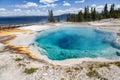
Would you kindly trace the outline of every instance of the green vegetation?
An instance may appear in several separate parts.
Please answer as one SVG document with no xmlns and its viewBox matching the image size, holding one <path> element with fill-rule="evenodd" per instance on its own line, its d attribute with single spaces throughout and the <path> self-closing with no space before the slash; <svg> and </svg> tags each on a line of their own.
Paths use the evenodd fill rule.
<svg viewBox="0 0 120 80">
<path fill-rule="evenodd" d="M 88 72 L 86 75 L 90 77 L 91 79 L 91 77 L 95 77 L 100 78 L 101 77 L 97 71 L 93 70 L 93 71 Z"/>
<path fill-rule="evenodd" d="M 49 15 L 48 20 L 50 22 L 55 22 L 54 16 L 53 15 L 53 11 L 52 10 L 48 10 Z"/>
<path fill-rule="evenodd" d="M 99 67 L 99 68 L 106 67 L 108 68 L 110 65 L 107 63 L 102 63 L 104 64 L 100 64 Z"/>
<path fill-rule="evenodd" d="M 74 70 L 78 71 L 83 69 L 83 67 L 74 67 Z"/>
<path fill-rule="evenodd" d="M 27 69 L 27 67 L 24 72 L 27 74 L 31 74 L 37 71 L 39 69 L 37 68 L 31 68 Z"/>
<path fill-rule="evenodd" d="M 23 60 L 23 58 L 16 58 L 15 61 L 19 61 L 18 62 Z"/>
<path fill-rule="evenodd" d="M 105 4 L 104 8 L 102 12 L 98 12 L 95 7 L 91 7 L 87 6 L 83 9 L 85 10 L 83 11 L 78 12 L 78 14 L 67 14 L 66 19 L 66 21 L 71 22 L 81 22 L 92 21 L 104 19 L 113 18 L 120 18 L 120 8 L 116 9 L 115 10 L 115 6 L 116 5 L 112 4 L 109 11 L 108 6 L 108 4 Z M 55 17 L 54 19 L 53 11 L 52 10 L 48 10 L 49 15 L 48 20 L 50 22 L 55 22 Z M 58 16 L 57 21 L 58 22 L 60 22 L 60 18 Z"/>
<path fill-rule="evenodd" d="M 82 11 L 81 10 L 78 14 L 78 16 L 77 21 L 81 22 L 85 20 L 84 19 Z"/>
<path fill-rule="evenodd" d="M 97 69 L 104 67 L 108 68 L 109 70 L 110 64 L 113 64 L 111 63 L 103 63 L 99 64 L 93 64 L 88 66 L 89 70 L 88 74 L 87 72 L 86 75 L 91 78 L 94 77 L 99 78 L 101 80 L 109 80 L 107 78 L 103 78 L 97 71 Z"/>
<path fill-rule="evenodd" d="M 25 67 L 27 65 L 20 63 L 19 62 L 18 66 L 22 66 Z"/>
<path fill-rule="evenodd" d="M 58 16 L 57 21 L 58 22 L 60 22 L 60 18 Z"/>
<path fill-rule="evenodd" d="M 120 62 L 113 62 L 115 63 L 111 63 L 119 67 L 120 69 Z"/>
<path fill-rule="evenodd" d="M 89 70 L 96 70 L 96 69 L 104 67 L 109 68 L 110 64 L 108 63 L 100 63 L 102 64 L 97 64 L 91 65 L 89 66 Z"/>
<path fill-rule="evenodd" d="M 89 21 L 93 21 L 102 19 L 115 18 L 120 18 L 120 7 L 119 9 L 115 9 L 114 6 L 116 5 L 112 4 L 110 10 L 108 10 L 108 6 L 106 3 L 103 10 L 101 13 L 96 11 L 96 8 L 94 7 L 91 8 L 91 11 L 90 10 L 89 11 L 90 7 L 88 6 L 84 8 L 84 12 L 81 11 L 77 14 L 68 14 L 67 16 L 67 20 L 65 21 L 76 22 Z"/>
</svg>

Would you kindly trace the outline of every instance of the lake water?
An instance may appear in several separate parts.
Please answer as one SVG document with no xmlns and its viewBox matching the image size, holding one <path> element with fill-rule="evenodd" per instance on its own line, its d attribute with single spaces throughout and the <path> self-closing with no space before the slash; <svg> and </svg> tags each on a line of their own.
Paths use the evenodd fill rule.
<svg viewBox="0 0 120 80">
<path fill-rule="evenodd" d="M 45 50 L 42 54 L 46 55 L 49 59 L 54 60 L 62 60 L 74 58 L 101 58 L 112 59 L 116 59 L 120 57 L 119 55 L 118 55 L 120 51 L 116 48 L 112 46 L 114 43 L 116 39 L 116 38 L 115 34 L 111 32 L 107 32 L 101 31 L 91 27 L 79 27 L 75 26 L 63 27 L 62 26 L 60 27 L 55 29 L 47 30 L 43 32 L 41 32 L 37 34 L 35 42 L 36 42 L 37 46 Z"/>
<path fill-rule="evenodd" d="M 48 22 L 48 16 L 17 16 L 15 17 L 0 17 L 0 25 L 11 25 L 16 24 L 14 25 L 25 24 L 33 24 L 44 23 Z M 58 17 L 60 20 L 61 21 L 65 21 L 66 19 L 66 15 L 61 15 L 59 16 L 55 16 L 55 18 L 56 22 Z"/>
</svg>

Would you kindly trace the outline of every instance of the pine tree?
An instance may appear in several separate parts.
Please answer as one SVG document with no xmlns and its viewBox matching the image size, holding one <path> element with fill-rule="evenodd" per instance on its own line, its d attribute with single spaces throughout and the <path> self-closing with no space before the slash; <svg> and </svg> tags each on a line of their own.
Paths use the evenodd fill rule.
<svg viewBox="0 0 120 80">
<path fill-rule="evenodd" d="M 84 12 L 84 19 L 87 20 L 88 13 L 87 10 L 88 12 L 87 8 L 88 7 L 85 7 Z"/>
<path fill-rule="evenodd" d="M 48 10 L 49 16 L 48 21 L 51 22 L 55 22 L 53 14 L 53 11 L 52 10 Z"/>
<path fill-rule="evenodd" d="M 118 9 L 114 9 L 114 6 L 116 5 L 112 4 L 110 10 L 111 11 L 108 11 L 108 7 L 106 3 L 103 10 L 101 13 L 100 13 L 96 11 L 96 8 L 91 8 L 91 12 L 89 11 L 89 7 L 88 6 L 84 8 L 84 12 L 83 14 L 81 10 L 77 15 L 75 14 L 68 14 L 67 17 L 67 21 L 76 22 L 87 21 L 91 21 L 92 20 L 93 21 L 102 19 L 113 18 L 120 18 L 120 8 Z"/>
<path fill-rule="evenodd" d="M 76 14 L 74 14 L 74 22 L 78 22 L 78 15 Z"/>
<path fill-rule="evenodd" d="M 87 10 L 88 14 L 87 12 L 88 16 L 87 21 L 91 21 L 92 19 L 91 18 L 91 14 L 89 9 L 89 5 L 87 8 L 88 12 Z"/>
<path fill-rule="evenodd" d="M 116 5 L 112 4 L 110 10 L 110 18 L 114 18 L 115 14 L 114 6 Z"/>
<path fill-rule="evenodd" d="M 107 4 L 106 3 L 103 11 L 103 18 L 109 18 L 109 13 Z"/>
<path fill-rule="evenodd" d="M 71 21 L 74 22 L 75 22 L 75 15 L 73 13 L 71 16 Z"/>
<path fill-rule="evenodd" d="M 97 13 L 96 8 L 91 8 L 91 17 L 93 21 L 97 20 L 98 16 L 97 18 Z"/>
<path fill-rule="evenodd" d="M 84 16 L 81 10 L 78 14 L 78 22 L 80 22 L 84 21 Z"/>
<path fill-rule="evenodd" d="M 91 20 L 91 16 L 89 12 L 89 7 L 87 7 L 89 6 L 85 7 L 84 12 L 84 17 L 85 21 L 90 21 Z"/>
<path fill-rule="evenodd" d="M 114 18 L 120 18 L 120 8 L 114 11 L 114 14 L 115 12 Z"/>
<path fill-rule="evenodd" d="M 67 22 L 70 21 L 70 17 L 71 18 L 70 14 L 67 14 L 67 19 L 66 20 Z"/>
<path fill-rule="evenodd" d="M 60 22 L 60 18 L 58 16 L 57 21 Z"/>
</svg>

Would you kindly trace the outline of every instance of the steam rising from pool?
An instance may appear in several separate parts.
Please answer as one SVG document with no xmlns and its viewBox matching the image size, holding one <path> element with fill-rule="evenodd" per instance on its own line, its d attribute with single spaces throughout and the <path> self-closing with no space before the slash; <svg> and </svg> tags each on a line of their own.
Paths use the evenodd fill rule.
<svg viewBox="0 0 120 80">
<path fill-rule="evenodd" d="M 38 34 L 35 41 L 38 47 L 39 47 L 45 50 L 47 52 L 42 54 L 45 54 L 49 58 L 53 60 L 61 60 L 75 58 L 98 58 L 98 57 L 110 59 L 115 59 L 120 57 L 115 53 L 120 51 L 118 50 L 120 49 L 115 48 L 112 46 L 114 43 L 116 39 L 116 37 L 114 33 L 110 32 L 106 32 L 94 29 L 95 28 L 87 27 L 60 27 L 62 28 L 58 28 L 38 33 Z"/>
</svg>

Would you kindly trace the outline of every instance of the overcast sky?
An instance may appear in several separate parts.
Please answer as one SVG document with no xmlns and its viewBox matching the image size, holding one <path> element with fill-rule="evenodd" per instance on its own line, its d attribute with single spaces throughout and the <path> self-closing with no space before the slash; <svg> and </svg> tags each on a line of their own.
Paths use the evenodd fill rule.
<svg viewBox="0 0 120 80">
<path fill-rule="evenodd" d="M 54 15 L 58 15 L 68 13 L 78 13 L 78 11 L 83 10 L 84 7 L 87 6 L 92 7 L 96 7 L 98 12 L 102 11 L 104 5 L 107 3 L 109 8 L 110 8 L 110 5 L 114 3 L 116 5 L 115 8 L 120 8 L 120 0 L 0 0 L 0 16 L 21 16 L 26 15 L 24 16 L 37 15 L 47 15 L 48 13 L 47 11 L 51 9 L 54 11 Z"/>
</svg>

